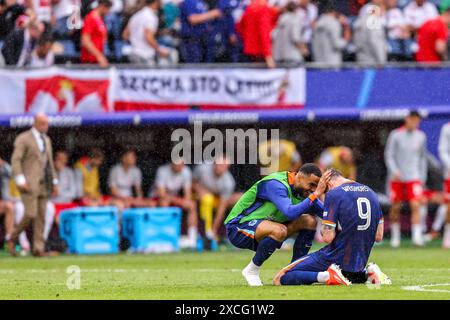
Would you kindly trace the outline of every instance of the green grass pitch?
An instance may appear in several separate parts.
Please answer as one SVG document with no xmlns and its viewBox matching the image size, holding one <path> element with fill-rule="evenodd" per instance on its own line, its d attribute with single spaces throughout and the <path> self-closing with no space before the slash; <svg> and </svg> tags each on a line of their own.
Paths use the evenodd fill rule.
<svg viewBox="0 0 450 320">
<path fill-rule="evenodd" d="M 156 255 L 124 254 L 109 256 L 82 256 L 64 255 L 59 257 L 38 259 L 29 257 L 11 258 L 3 254 L 0 258 L 0 299 L 193 299 L 197 300 L 216 299 L 361 299 L 450 299 L 450 253 L 436 246 L 429 248 L 418 248 L 406 247 L 395 250 L 382 246 L 374 248 L 370 261 L 374 261 L 393 279 L 393 285 L 379 288 L 370 288 L 365 285 L 355 285 L 348 287 L 331 287 L 320 285 L 292 287 L 274 287 L 271 283 L 273 275 L 282 267 L 289 263 L 290 251 L 277 251 L 263 267 L 262 276 L 265 287 L 247 287 L 240 272 L 252 256 L 251 251 L 242 251 L 226 250 L 218 252 L 193 253 L 189 252 Z M 69 290 L 66 285 L 67 277 L 66 268 L 74 264 L 81 268 L 81 278 L 80 289 Z M 411 286 L 413 290 L 404 289 Z"/>
</svg>

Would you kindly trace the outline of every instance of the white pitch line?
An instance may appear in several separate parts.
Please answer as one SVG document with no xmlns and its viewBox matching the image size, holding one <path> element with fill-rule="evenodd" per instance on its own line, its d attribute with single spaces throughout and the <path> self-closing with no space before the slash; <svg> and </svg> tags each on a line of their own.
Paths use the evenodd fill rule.
<svg viewBox="0 0 450 320">
<path fill-rule="evenodd" d="M 125 273 L 130 272 L 134 273 L 165 272 L 169 272 L 173 270 L 169 269 L 123 269 L 119 268 L 111 269 L 89 269 L 81 268 L 81 272 L 88 273 Z M 67 271 L 64 269 L 0 269 L 0 274 L 28 273 L 64 273 Z M 240 272 L 240 269 L 227 269 L 221 268 L 223 269 L 217 268 L 218 269 L 210 268 L 208 269 L 203 268 L 199 269 L 191 269 L 192 272 Z"/>
<path fill-rule="evenodd" d="M 400 287 L 404 290 L 409 291 L 428 292 L 438 292 L 442 293 L 442 292 L 446 293 L 450 293 L 450 290 L 440 289 L 425 289 L 428 287 L 448 286 L 450 286 L 450 283 L 443 283 L 441 284 L 434 284 L 422 285 L 410 286 L 406 286 Z"/>
</svg>

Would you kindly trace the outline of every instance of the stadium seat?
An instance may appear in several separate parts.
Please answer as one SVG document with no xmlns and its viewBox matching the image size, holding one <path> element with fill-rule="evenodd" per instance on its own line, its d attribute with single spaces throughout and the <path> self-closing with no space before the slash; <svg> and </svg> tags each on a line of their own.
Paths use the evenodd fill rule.
<svg viewBox="0 0 450 320">
<path fill-rule="evenodd" d="M 70 58 L 75 58 L 79 56 L 79 54 L 76 49 L 75 44 L 72 40 L 61 40 L 57 42 L 62 45 L 64 50 L 63 51 L 62 56 Z"/>
<path fill-rule="evenodd" d="M 130 45 L 126 42 L 121 40 L 116 40 L 114 43 L 114 54 L 116 58 L 119 62 L 121 60 L 126 56 L 128 56 L 128 54 L 127 50 L 129 46 Z"/>
</svg>

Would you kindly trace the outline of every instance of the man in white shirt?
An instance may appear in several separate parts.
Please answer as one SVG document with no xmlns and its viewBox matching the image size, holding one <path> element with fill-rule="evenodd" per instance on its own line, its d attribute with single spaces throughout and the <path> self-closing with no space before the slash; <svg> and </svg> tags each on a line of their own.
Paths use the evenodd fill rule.
<svg viewBox="0 0 450 320">
<path fill-rule="evenodd" d="M 390 54 L 400 58 L 405 57 L 411 56 L 410 47 L 411 45 L 410 34 L 409 30 L 405 16 L 403 12 L 398 6 L 398 0 L 386 0 L 386 12 L 385 16 L 387 33 L 388 42 L 390 47 Z"/>
<path fill-rule="evenodd" d="M 149 65 L 154 65 L 156 62 L 156 56 L 167 57 L 169 56 L 169 52 L 166 48 L 160 47 L 157 41 L 156 36 L 159 21 L 157 16 L 157 12 L 160 7 L 160 0 L 145 0 L 145 7 L 133 15 L 123 33 L 123 38 L 130 41 L 131 45 L 131 52 L 129 58 L 133 63 L 141 63 Z"/>
<path fill-rule="evenodd" d="M 439 140 L 439 155 L 444 167 L 444 175 L 445 179 L 444 184 L 444 191 L 446 199 L 448 205 L 447 210 L 446 222 L 444 231 L 443 242 L 443 247 L 450 250 L 450 122 L 442 127 Z"/>
<path fill-rule="evenodd" d="M 52 66 L 55 58 L 54 53 L 52 50 L 53 43 L 53 39 L 48 36 L 42 36 L 38 41 L 38 43 L 31 55 L 30 64 L 31 67 L 38 67 L 40 68 Z"/>
<path fill-rule="evenodd" d="M 303 25 L 303 33 L 302 37 L 305 42 L 309 45 L 311 44 L 312 38 L 313 27 L 318 17 L 318 7 L 309 0 L 299 0 L 297 13 L 298 13 L 300 20 Z"/>
<path fill-rule="evenodd" d="M 39 21 L 40 21 L 46 24 L 47 26 L 51 24 L 52 16 L 52 11 L 51 0 L 25 0 L 24 2 L 27 7 L 32 9 L 35 13 Z"/>
<path fill-rule="evenodd" d="M 218 240 L 219 231 L 225 217 L 226 209 L 231 207 L 238 201 L 242 194 L 235 192 L 235 181 L 232 175 L 229 171 L 229 162 L 227 158 L 223 157 L 218 157 L 213 164 L 203 164 L 199 165 L 195 168 L 193 173 L 194 183 L 194 189 L 198 197 L 200 205 L 199 208 L 200 217 L 204 220 L 205 226 L 205 231 L 207 239 L 214 243 Z M 214 218 L 214 208 L 216 214 Z"/>
<path fill-rule="evenodd" d="M 137 158 L 135 151 L 131 150 L 126 150 L 121 157 L 121 162 L 113 167 L 110 172 L 108 181 L 112 196 L 126 207 L 135 206 L 153 206 L 153 203 L 144 199 L 143 197 L 142 184 L 142 171 L 136 166 Z"/>
<path fill-rule="evenodd" d="M 174 159 L 172 163 L 159 167 L 156 174 L 155 187 L 154 185 L 152 196 L 156 196 L 158 201 L 159 206 L 165 207 L 170 206 L 175 206 L 183 208 L 184 210 L 188 212 L 187 222 L 188 226 L 188 238 L 186 242 L 181 244 L 183 246 L 195 248 L 197 241 L 198 221 L 197 206 L 192 197 L 192 174 L 190 169 L 185 166 L 184 160 L 180 159 Z"/>
<path fill-rule="evenodd" d="M 434 18 L 439 14 L 435 5 L 431 3 L 426 0 L 416 0 L 410 2 L 404 9 L 405 18 L 411 33 L 415 34 L 420 27 L 428 20 Z"/>
<path fill-rule="evenodd" d="M 81 29 L 81 19 L 80 12 L 81 0 L 52 0 L 52 13 L 55 20 L 55 25 L 53 28 L 56 33 L 60 36 L 68 36 L 73 29 Z"/>
</svg>

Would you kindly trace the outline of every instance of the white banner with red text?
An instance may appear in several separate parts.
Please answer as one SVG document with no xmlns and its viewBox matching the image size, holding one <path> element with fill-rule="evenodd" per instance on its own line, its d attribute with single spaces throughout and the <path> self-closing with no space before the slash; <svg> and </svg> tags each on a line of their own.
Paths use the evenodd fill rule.
<svg viewBox="0 0 450 320">
<path fill-rule="evenodd" d="M 52 113 L 99 113 L 119 111 L 137 111 L 191 109 L 231 109 L 300 108 L 304 106 L 306 94 L 306 77 L 304 68 L 280 69 L 227 68 L 171 69 L 120 69 L 112 68 L 107 70 L 69 69 L 55 67 L 46 69 L 26 70 L 16 70 L 6 69 L 0 70 L 0 114 L 21 114 L 41 112 Z"/>
</svg>

